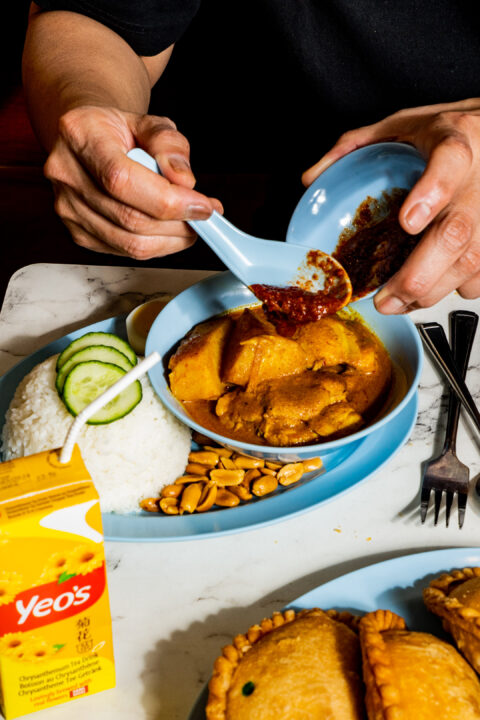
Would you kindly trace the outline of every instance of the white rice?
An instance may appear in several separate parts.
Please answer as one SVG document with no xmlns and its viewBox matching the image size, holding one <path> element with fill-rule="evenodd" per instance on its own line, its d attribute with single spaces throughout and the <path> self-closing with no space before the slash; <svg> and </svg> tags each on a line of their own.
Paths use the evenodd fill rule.
<svg viewBox="0 0 480 720">
<path fill-rule="evenodd" d="M 157 497 L 160 489 L 183 474 L 187 462 L 191 438 L 189 429 L 178 421 L 163 405 L 155 394 L 147 378 L 142 377 L 143 399 L 134 410 L 123 418 L 106 425 L 86 425 L 81 429 L 78 440 L 83 459 L 98 491 L 103 512 L 126 513 L 139 510 L 139 501 L 148 497 Z M 2 438 L 2 449 L 4 460 L 11 459 L 61 447 L 74 418 L 68 413 L 55 388 L 56 367 L 56 355 L 36 366 L 19 384 L 6 415 Z"/>
</svg>

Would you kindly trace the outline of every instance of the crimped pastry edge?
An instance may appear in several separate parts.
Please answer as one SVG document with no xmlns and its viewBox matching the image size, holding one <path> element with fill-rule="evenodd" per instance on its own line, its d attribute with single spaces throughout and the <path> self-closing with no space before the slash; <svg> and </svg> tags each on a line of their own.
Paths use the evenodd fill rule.
<svg viewBox="0 0 480 720">
<path fill-rule="evenodd" d="M 383 632 L 393 630 L 406 630 L 406 625 L 404 619 L 389 610 L 377 610 L 367 614 L 359 620 L 360 642 L 363 660 L 363 671 L 366 690 L 366 701 L 369 720 L 400 720 L 402 713 L 399 703 L 400 697 L 396 686 L 394 674 L 384 640 L 382 636 Z"/>
<path fill-rule="evenodd" d="M 458 599 L 449 596 L 453 585 L 459 584 L 480 576 L 480 567 L 469 567 L 445 573 L 431 581 L 428 587 L 423 590 L 423 597 L 427 609 L 441 618 L 444 629 L 453 636 L 460 650 L 467 658 L 478 672 L 480 671 L 480 612 L 461 603 Z M 475 653 L 465 648 L 463 640 L 465 636 L 473 637 L 479 645 L 479 652 Z"/>
<path fill-rule="evenodd" d="M 213 673 L 208 685 L 209 693 L 206 709 L 206 720 L 225 720 L 227 695 L 233 674 L 241 659 L 251 648 L 257 642 L 275 629 L 302 617 L 318 614 L 326 615 L 331 619 L 343 623 L 355 632 L 358 632 L 360 618 L 346 611 L 328 610 L 324 611 L 319 608 L 302 609 L 297 612 L 291 608 L 281 612 L 274 612 L 271 618 L 264 618 L 260 624 L 252 625 L 245 634 L 240 634 L 235 636 L 232 644 L 225 646 L 222 650 L 222 654 L 215 660 Z"/>
</svg>

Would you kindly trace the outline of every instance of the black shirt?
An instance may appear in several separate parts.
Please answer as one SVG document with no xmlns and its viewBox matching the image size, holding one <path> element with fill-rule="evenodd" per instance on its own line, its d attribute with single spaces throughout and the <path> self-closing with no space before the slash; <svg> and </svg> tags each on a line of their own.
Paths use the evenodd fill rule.
<svg viewBox="0 0 480 720">
<path fill-rule="evenodd" d="M 277 197 L 287 219 L 302 190 L 299 180 L 301 172 L 316 161 L 345 130 L 372 123 L 401 108 L 466 99 L 480 95 L 480 30 L 474 0 L 228 0 L 91 0 L 37 0 L 45 8 L 60 8 L 85 13 L 117 31 L 138 54 L 154 55 L 176 42 L 172 58 L 152 97 L 152 112 L 172 118 L 191 143 L 193 165 L 196 172 L 262 172 L 275 177 L 271 198 Z"/>
</svg>

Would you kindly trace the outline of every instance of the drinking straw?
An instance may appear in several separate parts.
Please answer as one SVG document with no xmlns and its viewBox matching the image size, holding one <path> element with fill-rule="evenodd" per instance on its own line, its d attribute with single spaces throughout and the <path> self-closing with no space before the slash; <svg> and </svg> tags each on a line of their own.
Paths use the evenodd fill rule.
<svg viewBox="0 0 480 720">
<path fill-rule="evenodd" d="M 161 358 L 158 352 L 154 351 L 100 395 L 82 410 L 76 417 L 70 428 L 63 446 L 60 453 L 59 459 L 60 463 L 64 464 L 70 462 L 78 434 L 81 428 L 88 420 L 93 415 L 105 405 L 113 399 L 128 386 L 150 370 L 153 366 L 159 362 Z"/>
</svg>

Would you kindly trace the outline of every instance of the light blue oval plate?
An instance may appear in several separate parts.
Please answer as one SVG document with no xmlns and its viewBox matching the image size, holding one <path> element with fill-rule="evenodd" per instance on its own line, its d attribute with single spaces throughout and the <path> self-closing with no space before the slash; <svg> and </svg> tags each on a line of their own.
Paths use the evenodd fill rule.
<svg viewBox="0 0 480 720">
<path fill-rule="evenodd" d="M 235 508 L 221 509 L 197 515 L 167 516 L 142 512 L 123 515 L 108 513 L 103 514 L 104 535 L 107 540 L 126 541 L 166 541 L 185 540 L 237 532 L 277 522 L 289 517 L 303 513 L 340 495 L 371 476 L 387 463 L 406 441 L 410 435 L 416 419 L 418 402 L 417 392 L 398 415 L 395 421 L 364 439 L 344 463 L 329 471 L 315 477 L 313 473 L 298 485 L 287 488 L 276 494 Z M 97 331 L 111 332 L 126 337 L 124 316 L 120 316 L 95 323 L 73 332 L 51 343 L 24 359 L 0 378 L 0 432 L 3 425 L 5 415 L 18 383 L 34 366 L 51 355 L 62 351 L 72 340 L 88 332 Z"/>
<path fill-rule="evenodd" d="M 324 609 L 348 610 L 356 614 L 363 614 L 378 609 L 389 609 L 405 619 L 408 628 L 415 631 L 426 631 L 445 638 L 440 619 L 428 612 L 423 603 L 422 592 L 432 579 L 441 573 L 454 569 L 480 565 L 480 549 L 466 547 L 431 551 L 408 555 L 374 564 L 342 576 L 318 587 L 290 603 L 288 607 L 299 609 L 318 607 Z M 206 687 L 199 697 L 190 715 L 188 720 L 205 720 L 205 707 L 207 692 Z"/>
</svg>

